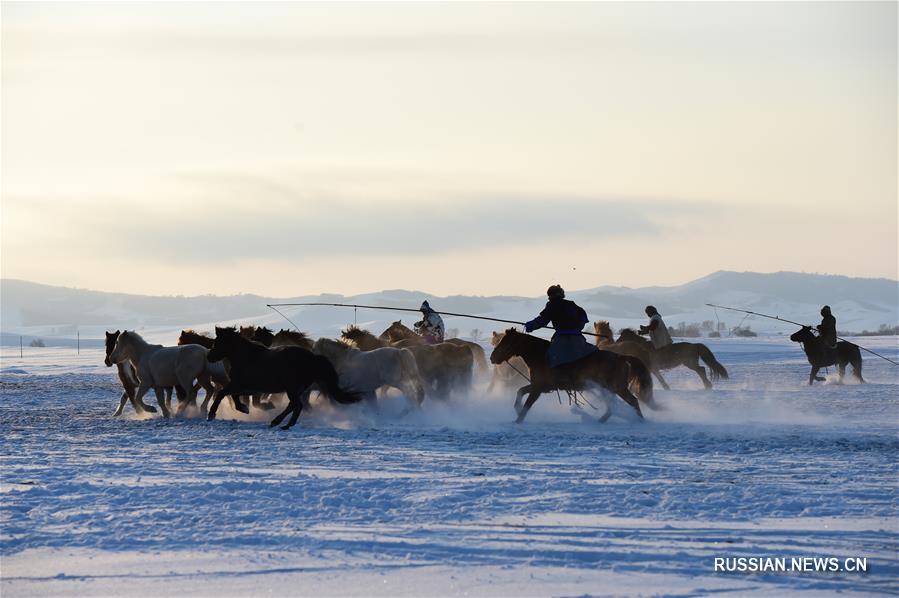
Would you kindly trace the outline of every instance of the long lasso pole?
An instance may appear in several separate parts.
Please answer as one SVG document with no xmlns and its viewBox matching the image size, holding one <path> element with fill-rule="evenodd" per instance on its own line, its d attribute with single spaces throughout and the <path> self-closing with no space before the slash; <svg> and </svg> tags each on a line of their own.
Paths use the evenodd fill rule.
<svg viewBox="0 0 899 598">
<path fill-rule="evenodd" d="M 809 325 L 796 322 L 777 316 L 772 316 L 770 315 L 743 309 L 724 306 L 707 303 L 706 306 L 744 313 L 793 324 L 802 327 L 810 327 Z M 836 337 L 839 339 L 859 347 L 861 349 L 895 365 L 899 366 L 899 363 L 872 350 L 866 348 L 858 344 L 841 337 Z"/>
<path fill-rule="evenodd" d="M 320 306 L 361 308 L 368 309 L 397 311 L 417 313 L 420 309 L 368 305 L 336 303 L 310 302 L 305 303 L 287 303 L 265 304 L 276 311 L 278 307 L 301 306 Z M 470 318 L 524 326 L 526 322 L 515 321 L 490 317 L 434 310 L 438 314 L 446 316 Z M 593 336 L 599 336 L 596 334 L 582 330 L 582 334 Z M 551 326 L 544 327 L 553 330 Z"/>
</svg>

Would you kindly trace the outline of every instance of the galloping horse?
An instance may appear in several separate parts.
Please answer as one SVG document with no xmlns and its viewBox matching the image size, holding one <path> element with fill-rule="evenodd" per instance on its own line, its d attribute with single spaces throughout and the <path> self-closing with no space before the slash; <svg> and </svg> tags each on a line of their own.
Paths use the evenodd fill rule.
<svg viewBox="0 0 899 598">
<path fill-rule="evenodd" d="M 637 387 L 640 398 L 651 408 L 655 408 L 652 395 L 652 379 L 646 366 L 637 358 L 600 350 L 575 361 L 549 369 L 546 355 L 550 342 L 535 336 L 508 329 L 490 356 L 491 363 L 498 364 L 514 356 L 521 356 L 531 371 L 531 382 L 518 390 L 515 402 L 515 408 L 518 415 L 516 423 L 521 423 L 532 406 L 542 393 L 554 390 L 578 391 L 586 390 L 591 383 L 596 384 L 615 393 L 634 409 L 639 417 L 643 418 L 637 398 L 629 389 L 632 383 Z M 609 409 L 599 420 L 604 423 L 612 413 Z M 530 394 L 522 408 L 521 399 L 526 392 Z"/>
<path fill-rule="evenodd" d="M 653 363 L 651 349 L 646 347 L 644 344 L 632 341 L 621 341 L 615 342 L 612 329 L 608 321 L 602 320 L 594 322 L 594 328 L 596 335 L 596 346 L 600 349 L 624 355 L 629 355 L 640 359 L 650 370 L 657 379 L 664 389 L 669 390 L 669 386 L 663 377 L 659 368 Z"/>
<path fill-rule="evenodd" d="M 213 420 L 219 404 L 224 396 L 260 393 L 287 393 L 289 402 L 285 410 L 271 422 L 271 426 L 278 425 L 289 413 L 292 417 L 282 429 L 288 429 L 295 424 L 303 407 L 302 396 L 314 383 L 322 391 L 339 403 L 348 404 L 359 402 L 363 398 L 360 394 L 346 392 L 338 384 L 338 375 L 332 364 L 325 356 L 317 355 L 300 347 L 285 347 L 271 349 L 243 337 L 233 329 L 216 327 L 216 337 L 208 359 L 214 362 L 227 358 L 230 363 L 230 381 L 224 388 L 217 391 L 207 419 Z"/>
<path fill-rule="evenodd" d="M 853 368 L 853 374 L 861 383 L 865 382 L 862 376 L 862 360 L 860 351 L 858 346 L 847 341 L 839 341 L 835 349 L 828 348 L 819 337 L 813 333 L 811 326 L 803 326 L 800 330 L 790 336 L 790 340 L 801 343 L 808 360 L 812 367 L 809 376 L 809 386 L 815 381 L 825 381 L 825 378 L 816 376 L 820 368 L 834 365 L 838 366 L 839 380 L 841 384 L 845 373 L 846 365 L 851 364 Z"/>
<path fill-rule="evenodd" d="M 400 320 L 394 322 L 381 334 L 379 338 L 393 342 L 398 342 L 403 340 L 407 340 L 423 344 L 425 342 L 422 336 L 407 327 Z M 477 343 L 456 338 L 448 338 L 443 342 L 466 347 L 471 351 L 474 362 L 477 366 L 480 374 L 486 374 L 489 368 L 484 349 Z"/>
<path fill-rule="evenodd" d="M 164 399 L 164 388 L 179 386 L 185 390 L 186 396 L 179 405 L 177 412 L 181 413 L 188 404 L 193 403 L 198 389 L 194 385 L 194 380 L 208 380 L 206 348 L 193 344 L 171 347 L 149 344 L 135 332 L 126 330 L 119 335 L 114 348 L 107 361 L 118 364 L 128 360 L 137 372 L 139 384 L 134 400 L 140 402 L 149 389 L 153 388 L 161 411 L 164 417 L 169 418 L 170 414 Z"/>
<path fill-rule="evenodd" d="M 390 386 L 398 389 L 409 399 L 420 405 L 424 398 L 424 387 L 418 371 L 414 355 L 407 349 L 391 347 L 384 347 L 365 352 L 341 342 L 320 337 L 314 344 L 313 353 L 325 356 L 331 361 L 337 371 L 340 384 L 345 388 L 365 394 L 366 399 L 373 402 L 376 398 L 375 391 L 383 386 Z"/>
<path fill-rule="evenodd" d="M 118 376 L 123 387 L 123 392 L 120 398 L 119 404 L 113 415 L 118 417 L 122 413 L 126 402 L 130 400 L 136 413 L 150 412 L 155 413 L 157 412 L 156 408 L 141 401 L 135 401 L 135 395 L 139 382 L 135 369 L 130 362 L 125 361 L 121 363 L 116 364 Z M 113 364 L 110 357 L 121 331 L 117 330 L 113 333 L 105 332 L 105 365 L 110 368 Z M 167 393 L 171 394 L 171 389 L 167 389 Z"/>
<path fill-rule="evenodd" d="M 644 339 L 631 329 L 622 329 L 617 342 L 630 342 L 639 343 L 648 350 L 651 357 L 649 367 L 654 370 L 665 370 L 674 368 L 682 365 L 697 373 L 702 380 L 706 389 L 712 388 L 712 384 L 706 374 L 705 368 L 699 365 L 700 358 L 708 366 L 713 380 L 720 378 L 728 379 L 728 372 L 717 360 L 707 346 L 701 343 L 678 342 L 656 349 L 648 339 Z"/>
</svg>

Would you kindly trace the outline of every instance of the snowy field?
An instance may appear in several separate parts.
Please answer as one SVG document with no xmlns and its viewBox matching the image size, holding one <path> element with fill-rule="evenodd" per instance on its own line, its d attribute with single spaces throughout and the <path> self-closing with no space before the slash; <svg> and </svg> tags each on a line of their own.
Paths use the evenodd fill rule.
<svg viewBox="0 0 899 598">
<path fill-rule="evenodd" d="M 623 406 L 602 426 L 549 395 L 541 398 L 523 425 L 513 425 L 512 391 L 487 396 L 485 379 L 471 395 L 398 419 L 404 399 L 388 396 L 379 415 L 356 406 L 340 409 L 321 406 L 288 432 L 266 427 L 272 413 L 234 414 L 224 402 L 220 420 L 138 418 L 128 406 L 122 419 L 111 418 L 120 392 L 114 370 L 103 367 L 100 350 L 25 348 L 24 360 L 11 348 L 3 348 L 0 381 L 2 595 L 193 595 L 528 596 L 752 594 L 899 594 L 898 460 L 899 368 L 865 354 L 865 384 L 805 386 L 809 368 L 798 346 L 780 337 L 707 342 L 732 375 L 709 393 L 687 369 L 667 374 L 672 391 L 656 390 L 665 411 L 647 412 L 647 422 L 635 421 Z M 714 558 L 744 557 L 867 557 L 868 573 L 715 573 Z M 895 338 L 865 338 L 858 341 L 897 359 Z"/>
</svg>

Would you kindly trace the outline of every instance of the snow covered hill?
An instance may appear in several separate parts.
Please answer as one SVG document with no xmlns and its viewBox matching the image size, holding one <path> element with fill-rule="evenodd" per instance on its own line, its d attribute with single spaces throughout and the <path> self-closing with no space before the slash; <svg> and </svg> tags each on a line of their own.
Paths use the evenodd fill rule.
<svg viewBox="0 0 899 598">
<path fill-rule="evenodd" d="M 5 278 L 0 285 L 0 325 L 4 344 L 18 344 L 20 335 L 39 337 L 55 344 L 72 343 L 77 331 L 83 340 L 102 338 L 103 329 L 128 328 L 143 330 L 146 335 L 164 342 L 184 326 L 210 330 L 215 323 L 256 323 L 278 328 L 290 326 L 282 317 L 265 306 L 269 303 L 300 302 L 340 302 L 416 308 L 425 297 L 439 310 L 521 321 L 533 317 L 545 303 L 543 297 L 490 296 L 462 296 L 438 297 L 422 291 L 392 290 L 349 296 L 331 294 L 278 298 L 247 294 L 224 297 L 209 295 L 192 297 L 131 295 L 58 287 Z M 670 326 L 707 320 L 723 322 L 729 328 L 741 323 L 760 333 L 784 333 L 795 327 L 773 321 L 712 309 L 706 303 L 735 306 L 803 322 L 816 322 L 821 304 L 832 305 L 841 330 L 877 329 L 880 324 L 895 325 L 899 322 L 899 282 L 886 279 L 871 279 L 789 272 L 763 273 L 720 271 L 680 286 L 633 288 L 605 286 L 568 293 L 584 306 L 593 319 L 609 319 L 616 328 L 644 322 L 643 307 L 649 303 L 657 306 Z M 319 307 L 296 307 L 283 310 L 300 328 L 316 335 L 336 335 L 346 324 L 354 322 L 379 331 L 397 318 L 409 323 L 417 316 L 413 313 Z M 487 331 L 502 328 L 502 324 L 459 318 L 447 318 L 447 327 L 457 329 L 460 336 L 470 336 L 476 330 L 486 337 Z"/>
</svg>

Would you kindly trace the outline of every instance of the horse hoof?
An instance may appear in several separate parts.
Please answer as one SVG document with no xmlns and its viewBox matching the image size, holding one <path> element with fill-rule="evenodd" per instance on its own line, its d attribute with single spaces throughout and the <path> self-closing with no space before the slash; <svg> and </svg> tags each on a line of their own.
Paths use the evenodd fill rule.
<svg viewBox="0 0 899 598">
<path fill-rule="evenodd" d="M 152 413 L 157 413 L 157 409 L 154 407 L 149 405 L 144 407 L 145 411 Z"/>
<path fill-rule="evenodd" d="M 281 429 L 286 431 L 290 429 L 292 426 L 288 424 L 287 425 L 281 426 Z"/>
</svg>

